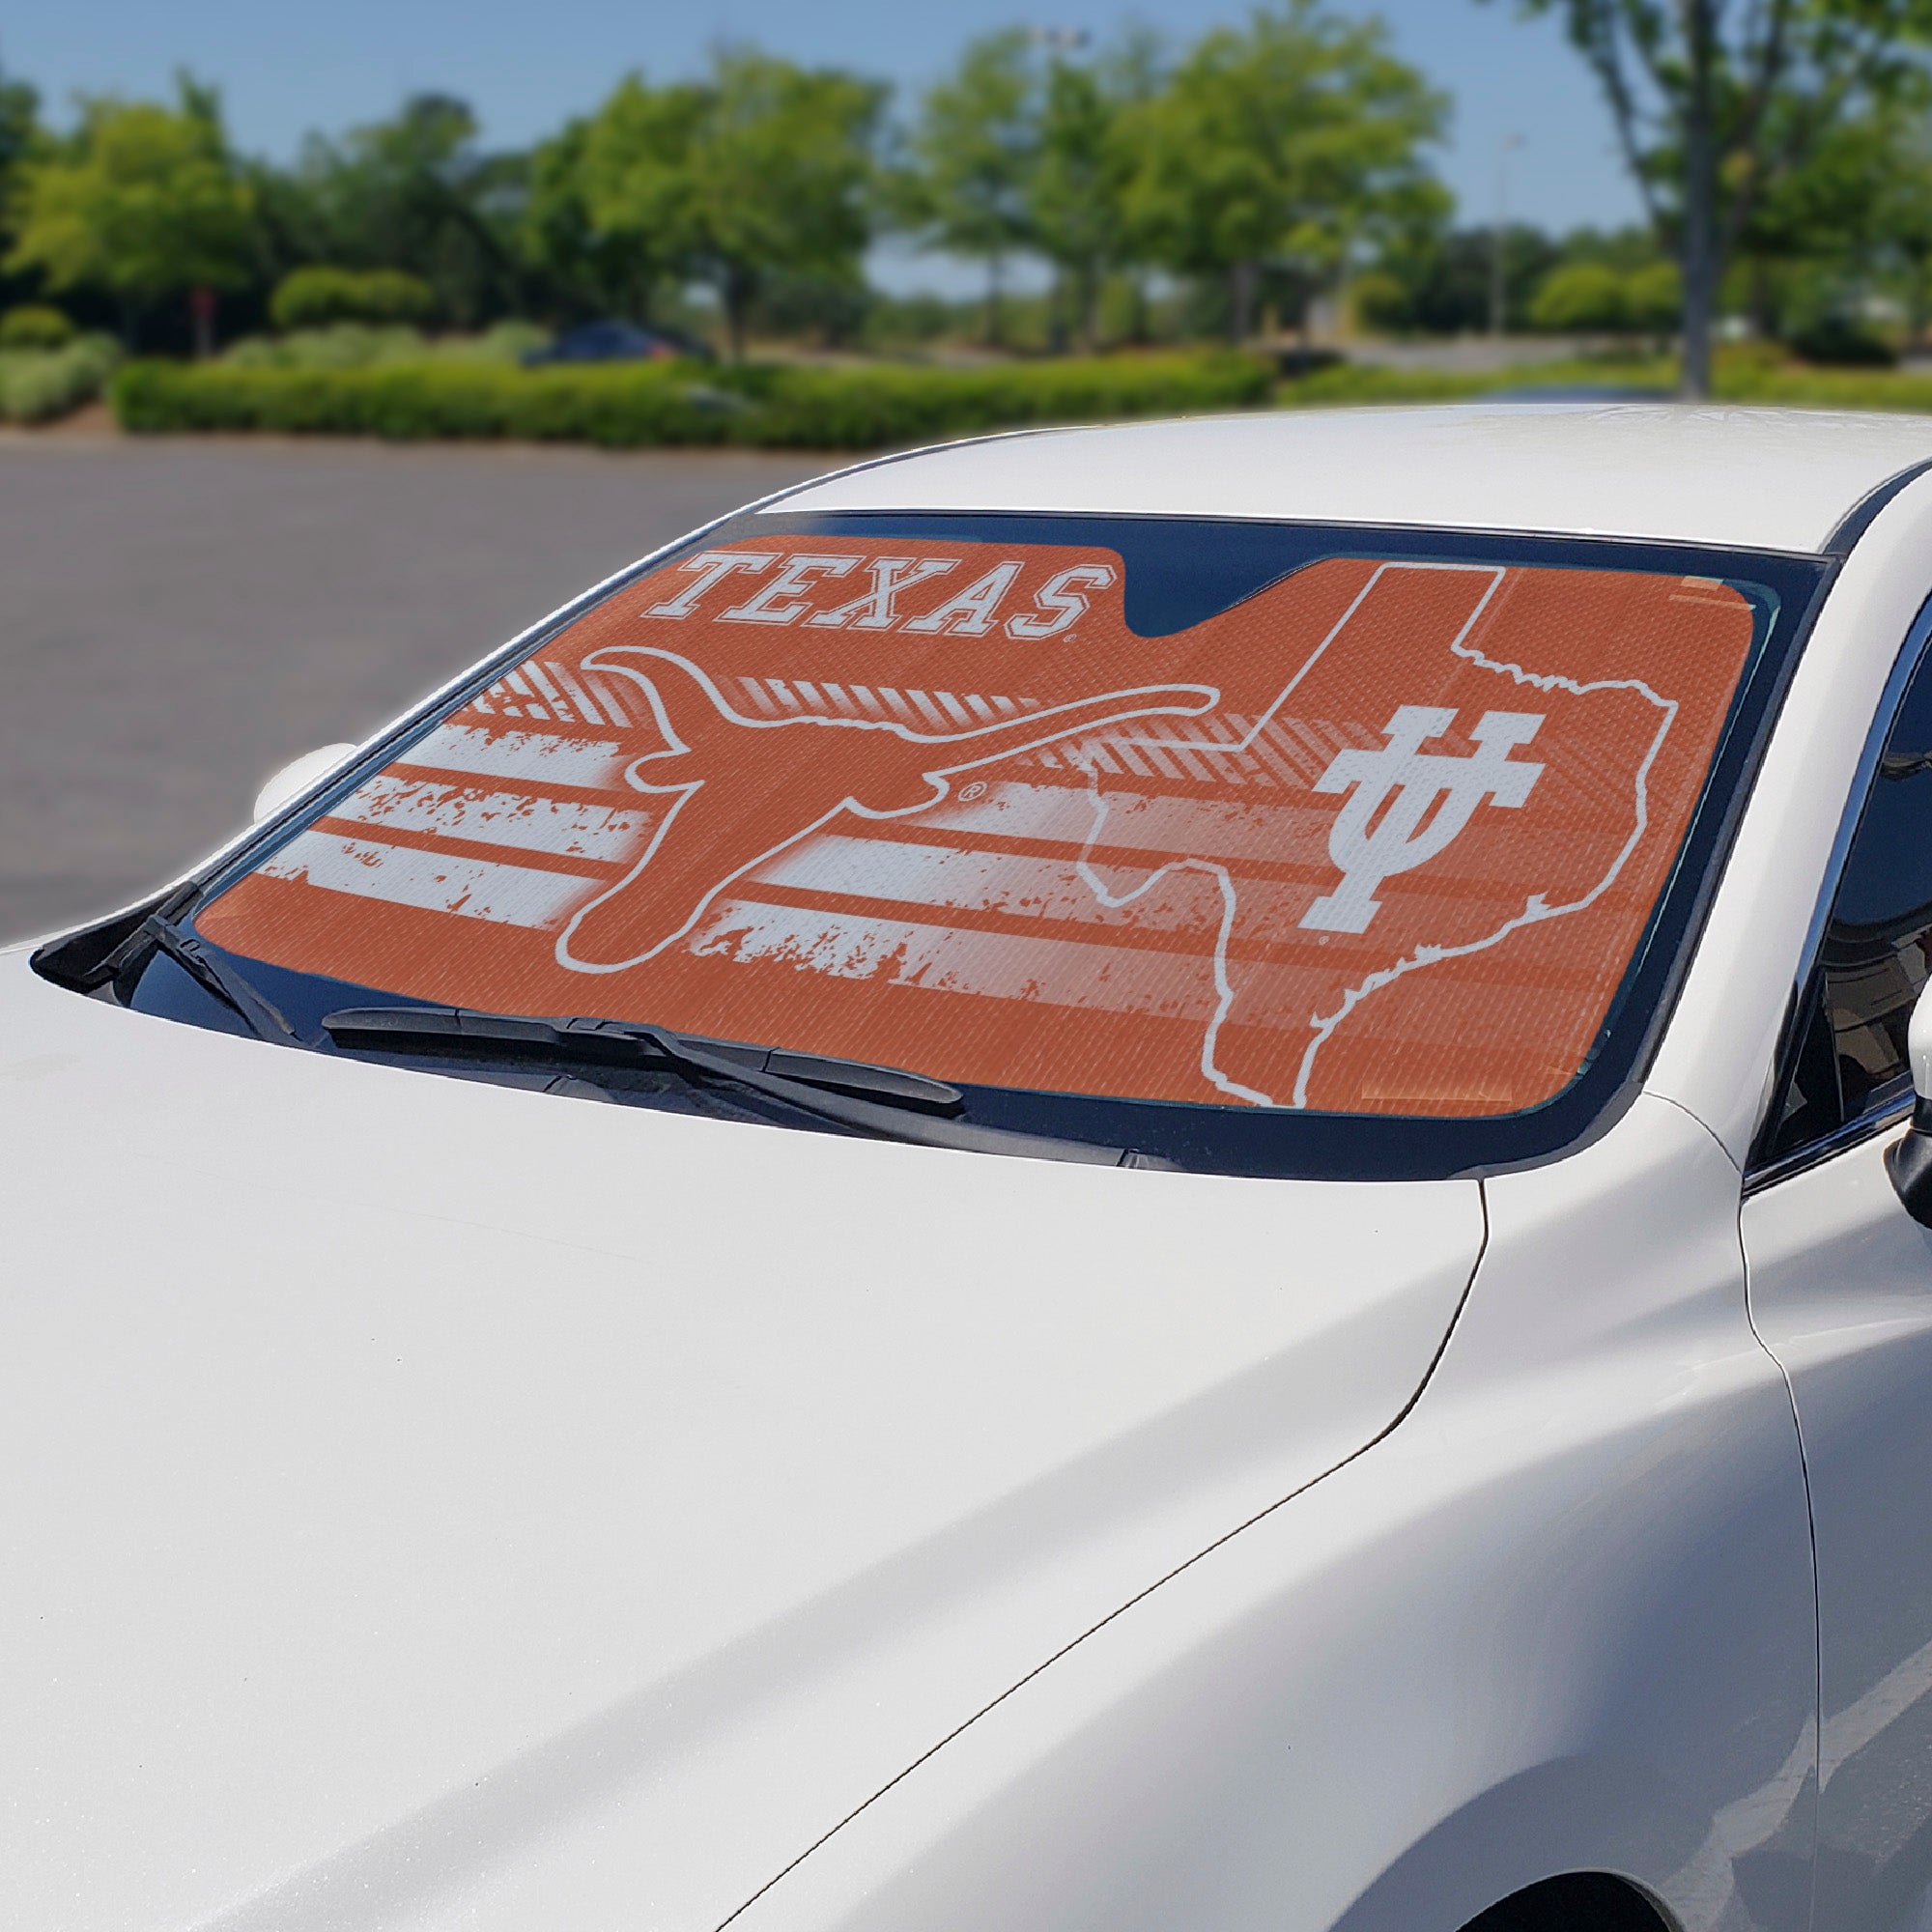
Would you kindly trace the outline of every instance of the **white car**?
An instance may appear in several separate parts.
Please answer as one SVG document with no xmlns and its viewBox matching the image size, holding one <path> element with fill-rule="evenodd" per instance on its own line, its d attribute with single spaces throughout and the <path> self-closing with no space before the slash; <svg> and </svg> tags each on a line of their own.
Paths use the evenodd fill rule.
<svg viewBox="0 0 1932 1932">
<path fill-rule="evenodd" d="M 1932 1107 L 1915 1129 L 1907 1036 L 1932 936 L 1932 422 L 1670 408 L 1498 407 L 1157 424 L 998 438 L 864 466 L 753 506 L 602 584 L 375 738 L 282 774 L 251 831 L 142 906 L 0 960 L 0 1924 L 57 1932 L 1863 1932 L 1932 1925 Z"/>
</svg>

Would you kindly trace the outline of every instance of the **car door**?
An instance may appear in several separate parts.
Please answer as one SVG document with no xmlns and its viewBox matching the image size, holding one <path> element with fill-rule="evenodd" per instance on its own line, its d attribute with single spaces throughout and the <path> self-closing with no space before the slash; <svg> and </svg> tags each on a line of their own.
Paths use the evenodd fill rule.
<svg viewBox="0 0 1932 1932">
<path fill-rule="evenodd" d="M 1883 1163 L 1912 1106 L 1905 1032 L 1932 952 L 1932 661 L 1922 654 L 1875 733 L 1856 823 L 1790 1027 L 1767 1122 L 1747 1178 L 1742 1223 L 1753 1323 L 1786 1374 L 1796 1403 L 1814 1522 L 1820 1641 L 1819 1833 L 1814 1923 L 1820 1932 L 1932 1927 L 1932 1234 L 1903 1212 Z"/>
</svg>

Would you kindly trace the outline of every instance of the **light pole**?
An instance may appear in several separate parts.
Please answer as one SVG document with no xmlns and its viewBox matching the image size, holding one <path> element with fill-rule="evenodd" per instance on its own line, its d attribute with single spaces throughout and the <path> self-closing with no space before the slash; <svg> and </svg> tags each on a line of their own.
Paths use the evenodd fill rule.
<svg viewBox="0 0 1932 1932">
<path fill-rule="evenodd" d="M 1500 339 L 1506 330 L 1507 163 L 1509 153 L 1524 146 L 1524 137 L 1519 133 L 1509 133 L 1499 139 L 1496 154 L 1489 310 L 1490 331 L 1492 338 Z"/>
</svg>

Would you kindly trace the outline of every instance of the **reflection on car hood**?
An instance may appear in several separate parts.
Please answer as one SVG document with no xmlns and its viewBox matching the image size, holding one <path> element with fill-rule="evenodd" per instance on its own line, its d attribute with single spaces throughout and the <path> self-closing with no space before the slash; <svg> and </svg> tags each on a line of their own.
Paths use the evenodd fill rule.
<svg viewBox="0 0 1932 1932">
<path fill-rule="evenodd" d="M 44 985 L 17 953 L 0 960 L 0 1456 L 11 1474 L 0 1500 L 0 1719 L 11 1917 L 33 1926 L 261 1929 L 716 1923 L 917 1756 L 1163 1574 L 1351 1454 L 1391 1422 L 1429 1370 L 1481 1249 L 1477 1187 L 1241 1181 L 987 1158 L 603 1106 L 276 1049 L 118 1010 Z"/>
</svg>

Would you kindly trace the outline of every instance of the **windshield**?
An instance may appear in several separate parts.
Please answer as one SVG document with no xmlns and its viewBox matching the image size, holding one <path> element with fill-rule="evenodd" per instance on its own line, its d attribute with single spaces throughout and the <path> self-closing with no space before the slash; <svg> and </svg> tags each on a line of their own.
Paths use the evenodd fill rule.
<svg viewBox="0 0 1932 1932">
<path fill-rule="evenodd" d="M 1809 565 L 1623 546 L 1435 539 L 1179 520 L 746 516 L 572 613 L 220 882 L 192 919 L 197 935 L 242 962 L 322 982 L 321 1006 L 343 990 L 507 1012 L 594 1015 L 920 1071 L 1026 1119 L 1117 1133 L 1122 1106 L 1144 1114 L 1127 1142 L 1242 1171 L 1294 1171 L 1293 1155 L 1230 1152 L 1233 1116 L 1479 1125 L 1546 1111 L 1597 1063 L 1615 1025 L 1644 1033 L 1643 1012 L 1621 1012 L 1752 674 L 1810 601 Z"/>
</svg>

